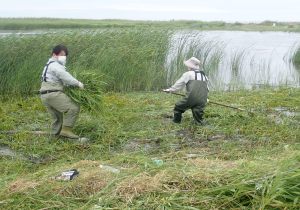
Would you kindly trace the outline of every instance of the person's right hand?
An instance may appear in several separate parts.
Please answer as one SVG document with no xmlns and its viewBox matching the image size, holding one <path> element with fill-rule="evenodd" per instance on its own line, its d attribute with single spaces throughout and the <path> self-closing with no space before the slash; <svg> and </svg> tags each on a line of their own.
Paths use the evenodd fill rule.
<svg viewBox="0 0 300 210">
<path fill-rule="evenodd" d="M 84 89 L 84 84 L 80 82 L 79 82 L 78 86 L 80 89 Z"/>
</svg>

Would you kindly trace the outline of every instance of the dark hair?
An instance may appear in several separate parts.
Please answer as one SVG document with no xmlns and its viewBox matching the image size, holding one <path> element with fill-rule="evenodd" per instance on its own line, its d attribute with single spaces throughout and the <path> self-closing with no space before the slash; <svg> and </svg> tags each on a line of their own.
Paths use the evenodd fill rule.
<svg viewBox="0 0 300 210">
<path fill-rule="evenodd" d="M 60 45 L 55 46 L 52 51 L 52 55 L 54 53 L 56 55 L 57 55 L 62 51 L 64 51 L 67 57 L 68 55 L 68 50 L 66 46 L 60 44 Z"/>
</svg>

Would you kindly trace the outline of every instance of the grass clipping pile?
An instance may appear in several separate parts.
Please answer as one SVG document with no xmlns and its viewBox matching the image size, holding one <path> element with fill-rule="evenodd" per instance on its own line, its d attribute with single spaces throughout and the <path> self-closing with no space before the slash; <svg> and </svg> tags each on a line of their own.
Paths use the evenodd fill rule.
<svg viewBox="0 0 300 210">
<path fill-rule="evenodd" d="M 91 71 L 92 72 L 84 71 L 80 71 L 82 72 L 77 72 L 73 73 L 74 77 L 76 78 L 84 84 L 84 89 L 80 89 L 77 87 L 71 87 L 73 86 L 66 87 L 65 91 L 68 96 L 75 102 L 81 106 L 84 110 L 95 113 L 99 112 L 102 108 L 102 103 L 103 89 L 106 84 L 103 80 L 103 75 L 101 75 Z"/>
</svg>

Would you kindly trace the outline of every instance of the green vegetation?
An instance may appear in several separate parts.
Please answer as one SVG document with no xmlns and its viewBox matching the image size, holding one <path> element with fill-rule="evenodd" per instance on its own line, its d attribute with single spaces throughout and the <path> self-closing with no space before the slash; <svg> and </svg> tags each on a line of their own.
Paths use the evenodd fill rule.
<svg viewBox="0 0 300 210">
<path fill-rule="evenodd" d="M 68 56 L 67 67 L 72 71 L 91 71 L 103 76 L 108 85 L 106 86 L 107 90 L 119 91 L 136 90 L 156 90 L 166 86 L 166 73 L 164 70 L 164 64 L 166 52 L 168 45 L 169 32 L 165 30 L 148 29 L 147 31 L 138 29 L 131 29 L 109 30 L 77 32 L 52 33 L 40 35 L 26 36 L 10 36 L 0 39 L 1 52 L 0 53 L 0 92 L 3 94 L 31 94 L 39 89 L 41 73 L 43 68 L 51 54 L 52 48 L 59 43 L 65 44 L 70 49 L 70 55 Z"/>
<path fill-rule="evenodd" d="M 214 77 L 222 56 L 221 43 L 195 42 L 187 46 L 188 36 L 180 39 L 175 59 L 166 65 L 171 36 L 176 29 L 223 30 L 269 30 L 300 31 L 299 23 L 278 23 L 274 28 L 272 22 L 254 24 L 190 21 L 172 21 L 160 22 L 108 20 L 8 19 L 1 18 L 0 30 L 30 30 L 47 29 L 46 33 L 27 35 L 13 35 L 0 37 L 0 189 L 0 209 L 171 209 L 300 209 L 300 165 L 300 122 L 300 88 L 289 88 L 246 90 L 230 92 L 210 92 L 210 100 L 246 109 L 255 115 L 209 104 L 205 112 L 206 125 L 194 126 L 191 112 L 184 113 L 183 123 L 179 125 L 171 123 L 173 105 L 181 97 L 157 91 L 172 83 L 183 71 L 182 60 L 193 55 L 203 59 L 205 70 L 210 78 Z M 67 93 L 83 107 L 74 130 L 81 136 L 92 139 L 90 144 L 78 144 L 66 139 L 53 137 L 38 131 L 50 131 L 50 117 L 38 96 L 34 95 L 39 88 L 41 72 L 54 45 L 64 43 L 71 52 L 66 65 L 70 72 L 85 84 L 85 90 L 65 88 Z M 232 58 L 232 75 L 238 78 L 245 54 L 241 52 Z M 55 179 L 61 172 L 75 168 L 79 170 L 79 176 L 71 181 L 60 181 Z M 229 90 L 235 89 L 242 84 L 232 79 Z M 108 165 L 119 170 L 111 171 L 99 165 Z M 293 57 L 296 65 L 299 50 Z"/>
<path fill-rule="evenodd" d="M 220 21 L 212 21 L 210 22 L 186 20 L 170 21 L 142 21 L 120 20 L 95 20 L 73 19 L 66 19 L 44 18 L 0 18 L 0 30 L 27 30 L 50 29 L 67 29 L 102 28 L 131 28 L 142 27 L 146 28 L 151 27 L 161 28 L 178 29 L 186 29 L 211 30 L 232 30 L 255 31 L 300 31 L 300 24 L 297 22 L 282 22 L 266 21 L 259 23 L 241 23 L 237 22 L 233 23 L 228 23 Z M 275 22 L 276 26 L 272 26 Z"/>
<path fill-rule="evenodd" d="M 300 49 L 299 47 L 297 51 L 295 51 L 295 52 L 292 59 L 295 66 L 299 68 L 300 68 Z"/>
<path fill-rule="evenodd" d="M 202 40 L 201 35 L 195 38 L 192 30 L 184 31 L 179 31 L 167 26 L 159 28 L 153 25 L 148 25 L 147 30 L 139 24 L 134 27 L 120 27 L 84 30 L 69 30 L 47 31 L 40 34 L 26 35 L 12 35 L 0 37 L 1 50 L 0 55 L 0 94 L 29 95 L 35 93 L 39 88 L 42 69 L 50 55 L 52 47 L 59 43 L 65 44 L 71 50 L 68 58 L 67 67 L 71 72 L 78 73 L 82 71 L 90 71 L 100 75 L 107 84 L 104 91 L 143 91 L 158 90 L 172 84 L 185 70 L 182 61 L 192 56 L 196 56 L 202 60 L 204 69 L 211 80 L 211 84 L 215 90 L 227 89 L 234 90 L 243 88 L 247 82 L 241 74 L 244 60 L 248 55 L 244 51 L 236 53 L 229 62 L 231 66 L 231 81 L 226 85 L 218 74 L 224 53 L 223 49 L 226 44 L 215 41 Z M 261 71 L 268 76 L 271 70 L 268 64 L 261 62 Z M 298 61 L 298 52 L 293 57 L 295 65 Z M 271 85 L 268 81 L 264 81 L 266 86 Z M 283 79 L 281 83 L 288 84 Z M 60 20 L 53 23 L 60 24 Z"/>
<path fill-rule="evenodd" d="M 209 104 L 206 109 L 205 117 L 207 121 L 206 126 L 196 127 L 192 124 L 192 116 L 190 112 L 185 113 L 182 125 L 171 123 L 172 107 L 180 97 L 163 93 L 152 92 L 104 93 L 102 110 L 90 112 L 82 111 L 74 131 L 92 139 L 89 145 L 75 144 L 68 140 L 52 138 L 46 135 L 35 135 L 27 131 L 46 130 L 51 126 L 49 116 L 38 97 L 12 99 L 0 102 L 0 131 L 14 130 L 19 132 L 10 134 L 0 133 L 1 147 L 6 146 L 17 152 L 18 157 L 0 156 L 0 209 L 180 209 L 299 209 L 300 205 L 299 195 L 300 189 L 299 181 L 300 175 L 299 129 L 300 93 L 299 89 L 281 88 L 276 90 L 266 89 L 250 91 L 226 92 L 211 92 L 209 99 L 256 112 L 254 116 L 241 112 Z M 72 181 L 59 181 L 52 178 L 71 168 L 79 169 L 80 175 Z M 120 170 L 120 173 L 114 173 L 99 167 L 100 164 L 109 165 Z"/>
<path fill-rule="evenodd" d="M 66 89 L 66 93 L 71 99 L 77 103 L 86 110 L 92 112 L 96 112 L 102 109 L 102 99 L 103 91 L 105 84 L 102 80 L 104 79 L 98 74 L 93 72 L 88 71 L 86 72 L 79 71 L 78 73 L 75 73 L 72 75 L 84 84 L 84 89 L 80 89 L 77 87 L 67 87 Z"/>
</svg>

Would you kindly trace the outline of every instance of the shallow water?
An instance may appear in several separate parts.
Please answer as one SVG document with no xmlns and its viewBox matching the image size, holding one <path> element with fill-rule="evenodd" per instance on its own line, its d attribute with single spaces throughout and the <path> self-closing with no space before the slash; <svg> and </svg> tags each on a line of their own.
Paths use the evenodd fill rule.
<svg viewBox="0 0 300 210">
<path fill-rule="evenodd" d="M 291 111 L 287 108 L 283 107 L 276 107 L 273 109 L 281 114 L 285 115 L 287 117 L 295 117 L 300 115 L 300 114 L 299 112 Z"/>
<path fill-rule="evenodd" d="M 173 35 L 167 58 L 166 66 L 170 74 L 169 80 L 174 82 L 174 77 L 171 72 L 182 71 L 183 66 L 182 61 L 192 56 L 200 58 L 204 63 L 204 69 L 210 77 L 212 88 L 224 89 L 228 89 L 236 87 L 258 87 L 268 85 L 273 86 L 286 85 L 296 87 L 300 87 L 300 69 L 296 69 L 292 62 L 293 55 L 300 46 L 300 33 L 278 32 L 256 32 L 234 31 L 181 31 Z"/>
<path fill-rule="evenodd" d="M 17 157 L 17 153 L 8 147 L 6 146 L 0 146 L 0 158 L 1 156 L 12 157 Z"/>
<path fill-rule="evenodd" d="M 33 35 L 44 34 L 47 32 L 43 31 L 16 31 L 18 32 L 14 31 L 7 30 L 3 31 L 3 30 L 1 31 L 0 29 L 0 38 L 3 37 L 13 35 Z"/>
</svg>

